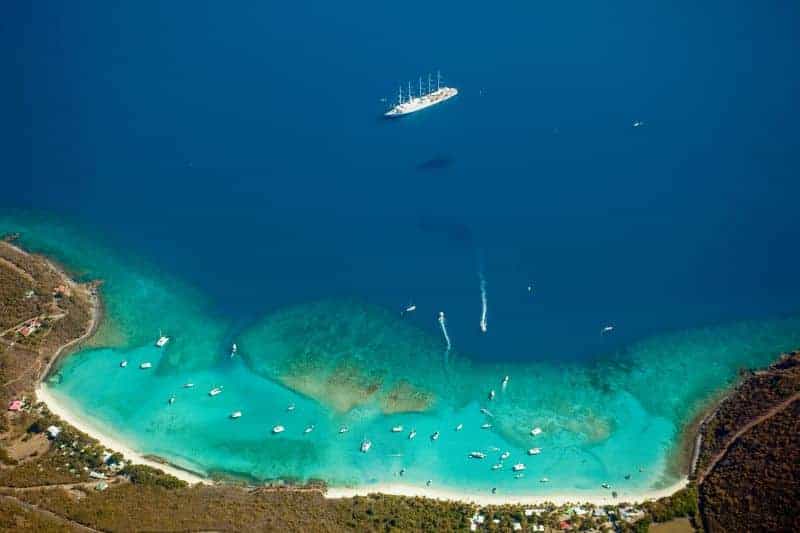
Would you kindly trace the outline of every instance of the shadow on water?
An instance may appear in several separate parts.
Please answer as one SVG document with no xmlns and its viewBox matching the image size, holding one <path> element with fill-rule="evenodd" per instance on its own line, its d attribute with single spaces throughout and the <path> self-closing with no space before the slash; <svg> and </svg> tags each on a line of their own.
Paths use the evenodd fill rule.
<svg viewBox="0 0 800 533">
<path fill-rule="evenodd" d="M 446 155 L 437 155 L 416 165 L 416 170 L 423 172 L 430 172 L 443 170 L 448 168 L 453 165 L 454 160 L 450 157 Z"/>
</svg>

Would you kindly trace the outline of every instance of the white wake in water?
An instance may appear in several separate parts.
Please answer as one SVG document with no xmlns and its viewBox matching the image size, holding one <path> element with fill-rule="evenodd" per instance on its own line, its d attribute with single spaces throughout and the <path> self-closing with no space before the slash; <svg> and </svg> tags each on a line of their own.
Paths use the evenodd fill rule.
<svg viewBox="0 0 800 533">
<path fill-rule="evenodd" d="M 480 285 L 481 298 L 482 304 L 482 309 L 480 323 L 480 328 L 483 333 L 486 333 L 487 329 L 487 307 L 488 309 L 486 286 L 486 281 L 482 269 L 479 271 Z"/>
<path fill-rule="evenodd" d="M 446 325 L 446 321 L 445 317 L 444 312 L 440 312 L 438 319 L 442 332 L 445 342 L 446 342 L 447 352 L 449 352 L 451 348 L 451 342 L 447 330 Z"/>
</svg>

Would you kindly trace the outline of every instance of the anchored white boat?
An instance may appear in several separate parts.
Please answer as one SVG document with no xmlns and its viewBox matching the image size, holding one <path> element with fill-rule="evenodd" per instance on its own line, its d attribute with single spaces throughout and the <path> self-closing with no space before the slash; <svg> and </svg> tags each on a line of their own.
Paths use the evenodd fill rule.
<svg viewBox="0 0 800 533">
<path fill-rule="evenodd" d="M 531 436 L 536 436 L 542 433 L 542 429 L 539 427 L 535 427 L 530 431 Z"/>
<path fill-rule="evenodd" d="M 440 436 L 440 432 L 439 431 L 435 431 L 430 437 L 432 441 L 434 441 L 438 440 Z"/>
<path fill-rule="evenodd" d="M 463 423 L 459 423 L 455 428 L 455 431 L 461 431 L 463 428 Z"/>
<path fill-rule="evenodd" d="M 412 429 L 408 436 L 409 441 L 410 440 L 414 439 L 417 434 L 417 431 L 414 429 Z"/>
<path fill-rule="evenodd" d="M 490 390 L 488 397 L 488 398 L 490 401 L 494 399 L 496 395 L 496 394 L 494 390 Z"/>
<path fill-rule="evenodd" d="M 391 432 L 395 433 L 399 433 L 403 431 L 403 426 L 401 425 L 396 425 L 398 426 L 394 426 L 391 428 Z"/>
<path fill-rule="evenodd" d="M 541 449 L 537 447 L 536 447 L 528 450 L 528 455 L 537 455 L 541 453 Z"/>
<path fill-rule="evenodd" d="M 524 471 L 526 468 L 525 464 L 521 463 L 516 463 L 512 468 L 513 471 L 516 472 Z"/>
<path fill-rule="evenodd" d="M 171 405 L 175 402 L 176 398 L 173 394 L 169 399 L 168 402 L 169 405 Z"/>
<path fill-rule="evenodd" d="M 231 348 L 230 357 L 234 357 L 236 355 L 237 351 L 237 344 L 235 343 L 233 343 Z"/>
<path fill-rule="evenodd" d="M 503 468 L 503 464 L 501 463 L 496 463 L 492 467 L 491 466 L 492 470 L 498 470 Z"/>
<path fill-rule="evenodd" d="M 481 425 L 481 429 L 490 429 L 492 426 L 492 424 L 488 422 Z"/>
<path fill-rule="evenodd" d="M 219 387 L 215 387 L 210 390 L 208 394 L 213 397 L 214 396 L 221 394 L 222 390 L 223 392 L 223 387 L 221 386 Z"/>
<path fill-rule="evenodd" d="M 164 346 L 169 342 L 170 338 L 171 337 L 165 336 L 160 334 L 160 335 L 155 344 L 159 348 Z"/>
<path fill-rule="evenodd" d="M 277 425 L 272 428 L 272 432 L 273 434 L 277 434 L 281 433 L 285 431 L 285 427 L 281 425 Z"/>
<path fill-rule="evenodd" d="M 383 115 L 387 117 L 397 117 L 413 113 L 443 102 L 457 95 L 458 91 L 457 89 L 441 85 L 441 75 L 437 72 L 436 88 L 433 89 L 431 77 L 429 73 L 427 87 L 427 92 L 423 92 L 423 84 L 421 76 L 419 79 L 419 89 L 416 97 L 413 94 L 410 81 L 404 98 L 402 85 L 400 86 L 397 104 Z"/>
<path fill-rule="evenodd" d="M 367 453 L 370 449 L 372 445 L 371 441 L 367 439 L 364 439 L 361 444 L 360 449 L 361 453 Z"/>
<path fill-rule="evenodd" d="M 292 403 L 287 406 L 287 411 L 292 412 L 290 411 L 294 411 L 296 407 L 295 404 Z"/>
<path fill-rule="evenodd" d="M 505 460 L 509 458 L 510 456 L 510 452 L 508 451 L 504 451 L 500 456 L 501 460 Z"/>
<path fill-rule="evenodd" d="M 478 459 L 483 459 L 486 457 L 484 453 L 478 451 L 474 451 L 469 454 L 470 459 L 471 458 Z"/>
<path fill-rule="evenodd" d="M 341 426 L 339 430 L 339 434 L 343 434 L 349 431 L 348 427 L 346 426 Z"/>
<path fill-rule="evenodd" d="M 237 419 L 241 417 L 242 416 L 242 412 L 240 411 L 235 411 L 230 414 L 230 418 L 233 419 Z"/>
<path fill-rule="evenodd" d="M 149 362 L 144 362 L 140 364 L 140 369 L 147 369 L 152 368 L 152 364 Z"/>
<path fill-rule="evenodd" d="M 307 434 L 313 431 L 315 426 L 314 425 L 310 425 L 304 429 L 304 434 Z"/>
<path fill-rule="evenodd" d="M 120 362 L 120 367 L 125 368 L 127 365 L 128 364 L 126 360 L 124 360 Z"/>
<path fill-rule="evenodd" d="M 184 388 L 193 388 L 194 386 L 194 384 L 190 382 L 188 382 L 183 385 Z"/>
</svg>

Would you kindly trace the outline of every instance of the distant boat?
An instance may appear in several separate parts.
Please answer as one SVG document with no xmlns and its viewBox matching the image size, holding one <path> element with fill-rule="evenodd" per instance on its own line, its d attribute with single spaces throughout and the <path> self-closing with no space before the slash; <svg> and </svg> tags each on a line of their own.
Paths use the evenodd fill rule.
<svg viewBox="0 0 800 533">
<path fill-rule="evenodd" d="M 492 426 L 492 424 L 488 422 L 481 425 L 481 429 L 490 429 Z"/>
<path fill-rule="evenodd" d="M 480 410 L 481 414 L 483 414 L 487 416 L 493 417 L 493 415 L 489 410 L 485 408 L 481 408 Z"/>
<path fill-rule="evenodd" d="M 610 484 L 606 483 L 602 483 L 601 486 L 601 487 L 605 489 L 609 489 L 611 488 Z"/>
<path fill-rule="evenodd" d="M 277 434 L 281 433 L 285 431 L 285 427 L 281 425 L 277 425 L 272 428 L 272 432 L 273 434 Z"/>
<path fill-rule="evenodd" d="M 126 360 L 122 360 L 120 363 L 120 367 L 125 368 L 127 366 L 128 362 Z"/>
<path fill-rule="evenodd" d="M 210 390 L 208 394 L 213 397 L 214 396 L 221 394 L 222 390 L 223 392 L 223 387 L 221 386 L 217 387 L 215 387 Z"/>
<path fill-rule="evenodd" d="M 520 479 L 524 478 L 524 473 L 518 473 L 513 477 L 516 479 Z"/>
<path fill-rule="evenodd" d="M 603 333 L 603 334 L 612 332 L 615 328 L 613 325 L 609 325 L 602 328 L 601 333 Z"/>
<path fill-rule="evenodd" d="M 536 436 L 542 433 L 542 429 L 539 427 L 535 427 L 530 431 L 531 436 Z"/>
<path fill-rule="evenodd" d="M 360 447 L 360 451 L 363 453 L 367 453 L 370 449 L 372 445 L 371 441 L 365 438 L 362 442 Z"/>
<path fill-rule="evenodd" d="M 509 458 L 510 456 L 510 452 L 506 451 L 502 453 L 500 457 L 501 460 L 505 460 Z"/>
<path fill-rule="evenodd" d="M 341 426 L 339 430 L 339 434 L 343 434 L 349 431 L 348 427 L 346 426 Z"/>
<path fill-rule="evenodd" d="M 463 423 L 459 423 L 455 428 L 455 431 L 461 431 L 463 428 Z"/>
<path fill-rule="evenodd" d="M 165 336 L 160 334 L 160 335 L 155 344 L 159 348 L 163 347 L 169 342 L 170 338 L 171 337 Z"/>
<path fill-rule="evenodd" d="M 503 464 L 501 463 L 496 463 L 492 467 L 491 466 L 492 470 L 498 470 L 503 468 Z"/>
<path fill-rule="evenodd" d="M 525 464 L 521 463 L 516 463 L 512 468 L 513 471 L 515 472 L 524 471 L 526 468 Z"/>
<path fill-rule="evenodd" d="M 491 402 L 494 399 L 496 394 L 494 390 L 491 390 L 489 393 L 488 398 Z"/>
<path fill-rule="evenodd" d="M 410 433 L 408 435 L 408 439 L 410 440 L 414 439 L 417 434 L 417 431 L 414 429 L 412 429 Z"/>
<path fill-rule="evenodd" d="M 230 414 L 230 418 L 233 419 L 237 419 L 241 417 L 242 416 L 242 412 L 240 411 L 235 411 Z"/>
<path fill-rule="evenodd" d="M 643 126 L 645 124 L 644 121 L 637 121 L 639 120 L 635 121 L 632 124 L 633 127 L 636 128 Z"/>
<path fill-rule="evenodd" d="M 415 304 L 410 304 L 400 313 L 402 317 L 405 314 L 413 312 L 418 308 Z"/>
<path fill-rule="evenodd" d="M 470 452 L 469 456 L 470 458 L 479 459 L 483 459 L 486 457 L 484 453 L 477 451 L 472 451 L 474 452 Z"/>
<path fill-rule="evenodd" d="M 295 410 L 296 407 L 294 403 L 288 405 L 286 410 L 290 412 Z"/>
<path fill-rule="evenodd" d="M 190 382 L 188 382 L 183 385 L 184 388 L 193 388 L 194 386 L 194 384 Z"/>
<path fill-rule="evenodd" d="M 541 484 L 542 483 L 547 483 L 551 480 L 548 479 L 550 478 L 544 477 L 539 480 Z"/>
<path fill-rule="evenodd" d="M 419 91 L 417 96 L 413 96 L 410 81 L 408 84 L 408 90 L 404 99 L 402 85 L 400 86 L 397 104 L 385 113 L 384 116 L 389 118 L 398 117 L 419 111 L 432 106 L 443 102 L 457 95 L 459 90 L 441 85 L 441 76 L 437 71 L 436 90 L 432 89 L 432 82 L 430 74 L 428 77 L 427 92 L 423 92 L 423 84 L 421 76 L 419 79 Z"/>
<path fill-rule="evenodd" d="M 235 356 L 237 352 L 237 344 L 235 343 L 233 343 L 231 349 L 230 356 L 231 358 Z"/>
<path fill-rule="evenodd" d="M 537 455 L 541 453 L 541 449 L 537 447 L 536 447 L 528 450 L 528 455 Z"/>
<path fill-rule="evenodd" d="M 152 368 L 152 364 L 149 362 L 144 362 L 140 364 L 140 369 L 147 369 Z"/>
<path fill-rule="evenodd" d="M 437 431 L 433 433 L 430 438 L 433 442 L 434 441 L 438 440 L 440 436 L 440 432 L 438 431 Z"/>
<path fill-rule="evenodd" d="M 173 394 L 169 399 L 168 402 L 169 405 L 171 405 L 175 402 L 176 398 Z"/>
<path fill-rule="evenodd" d="M 401 425 L 396 425 L 398 426 L 394 426 L 391 428 L 391 432 L 395 433 L 399 433 L 403 431 L 403 426 Z"/>
<path fill-rule="evenodd" d="M 507 386 L 509 380 L 509 376 L 507 374 L 503 379 L 501 385 L 501 386 L 504 391 Z"/>
<path fill-rule="evenodd" d="M 310 425 L 304 429 L 304 434 L 306 434 L 311 433 L 314 429 L 315 426 L 314 425 Z"/>
</svg>

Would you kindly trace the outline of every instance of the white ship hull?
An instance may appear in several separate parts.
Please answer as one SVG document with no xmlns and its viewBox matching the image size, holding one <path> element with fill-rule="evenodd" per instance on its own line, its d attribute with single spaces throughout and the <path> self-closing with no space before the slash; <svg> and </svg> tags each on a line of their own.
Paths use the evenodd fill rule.
<svg viewBox="0 0 800 533">
<path fill-rule="evenodd" d="M 445 101 L 457 95 L 459 90 L 449 87 L 443 87 L 420 97 L 416 97 L 398 104 L 384 114 L 387 117 L 397 117 L 407 115 L 427 108 Z"/>
</svg>

